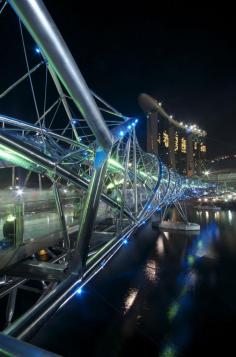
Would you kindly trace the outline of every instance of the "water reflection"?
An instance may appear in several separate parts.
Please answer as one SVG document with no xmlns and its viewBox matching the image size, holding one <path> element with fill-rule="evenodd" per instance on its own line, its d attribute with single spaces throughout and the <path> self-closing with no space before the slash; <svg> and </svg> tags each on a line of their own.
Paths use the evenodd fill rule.
<svg viewBox="0 0 236 357">
<path fill-rule="evenodd" d="M 165 250 L 164 246 L 163 237 L 160 235 L 156 243 L 156 249 L 157 253 L 159 256 L 163 256 L 164 254 L 164 250 Z"/>
<path fill-rule="evenodd" d="M 230 224 L 232 221 L 233 215 L 230 209 L 228 212 L 228 217 Z"/>
<path fill-rule="evenodd" d="M 148 260 L 146 265 L 145 268 L 145 274 L 148 280 L 153 281 L 151 282 L 156 282 L 157 280 L 157 275 L 158 271 L 157 264 L 155 260 Z"/>
<path fill-rule="evenodd" d="M 197 238 L 193 240 L 182 263 L 182 270 L 177 279 L 178 284 L 180 287 L 180 291 L 178 296 L 170 305 L 167 311 L 167 317 L 172 327 L 170 331 L 169 339 L 162 350 L 161 357 L 172 356 L 177 356 L 183 348 L 189 341 L 189 334 L 191 329 L 189 321 L 189 317 L 193 302 L 193 292 L 198 281 L 199 277 L 196 268 L 198 264 L 198 261 L 206 258 L 214 259 L 211 249 L 214 243 L 219 237 L 219 229 L 216 223 L 212 220 L 211 224 L 207 226 L 201 232 Z M 209 219 L 209 212 L 207 211 L 205 216 L 207 221 Z"/>
<path fill-rule="evenodd" d="M 126 314 L 130 309 L 133 305 L 135 300 L 138 293 L 138 289 L 133 288 L 129 290 L 128 293 L 127 297 L 125 298 L 124 305 L 124 313 Z"/>
</svg>

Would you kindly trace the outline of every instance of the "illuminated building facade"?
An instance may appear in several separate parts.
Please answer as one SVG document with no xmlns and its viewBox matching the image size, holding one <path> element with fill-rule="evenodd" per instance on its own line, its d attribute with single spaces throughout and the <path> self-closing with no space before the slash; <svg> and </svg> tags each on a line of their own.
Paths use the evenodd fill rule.
<svg viewBox="0 0 236 357">
<path fill-rule="evenodd" d="M 159 102 L 148 94 L 142 93 L 139 97 L 139 104 L 143 111 L 145 112 L 147 120 L 147 151 L 153 154 L 160 156 L 161 160 L 167 164 L 170 168 L 188 176 L 200 175 L 205 168 L 206 150 L 206 137 L 207 133 L 195 124 L 191 124 L 189 125 L 178 121 L 173 118 L 173 115 L 169 115 L 164 109 L 161 102 Z"/>
<path fill-rule="evenodd" d="M 172 157 L 174 154 L 174 167 L 177 171 L 182 174 L 189 174 L 189 176 L 196 175 L 201 175 L 205 168 L 206 154 L 207 149 L 206 142 L 206 136 L 189 135 L 186 131 L 173 127 L 174 131 L 174 134 L 170 135 L 170 129 L 168 129 L 168 122 L 163 125 L 163 121 L 159 120 L 158 123 L 158 128 L 159 128 L 157 136 L 158 150 L 158 154 L 164 162 L 165 162 L 171 167 L 173 167 L 171 164 L 171 150 L 172 152 Z M 188 153 L 190 157 L 188 161 L 187 159 Z M 189 170 L 187 165 L 189 161 Z M 173 146 L 172 150 L 169 149 Z"/>
</svg>

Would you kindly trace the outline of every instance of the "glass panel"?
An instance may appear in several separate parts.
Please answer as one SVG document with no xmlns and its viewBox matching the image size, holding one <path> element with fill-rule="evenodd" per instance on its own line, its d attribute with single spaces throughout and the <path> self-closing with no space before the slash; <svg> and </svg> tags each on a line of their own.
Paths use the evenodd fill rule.
<svg viewBox="0 0 236 357">
<path fill-rule="evenodd" d="M 5 193 L 4 198 L 2 193 L 1 191 L 0 196 L 1 203 L 0 212 L 0 252 L 3 250 L 7 249 L 15 245 L 16 233 L 16 216 L 15 207 L 14 203 L 8 203 L 11 195 L 10 192 L 7 196 Z"/>
<path fill-rule="evenodd" d="M 24 241 L 32 239 L 37 239 L 41 237 L 45 237 L 62 230 L 56 204 L 53 193 L 53 189 L 51 188 L 47 190 L 25 190 L 23 194 L 24 210 Z"/>
</svg>

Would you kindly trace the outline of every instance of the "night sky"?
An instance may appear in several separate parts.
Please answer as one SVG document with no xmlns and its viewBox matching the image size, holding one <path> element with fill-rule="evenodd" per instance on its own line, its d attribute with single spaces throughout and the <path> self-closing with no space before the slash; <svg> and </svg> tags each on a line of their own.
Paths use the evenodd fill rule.
<svg viewBox="0 0 236 357">
<path fill-rule="evenodd" d="M 234 13 L 233 9 L 223 8 L 222 4 L 217 8 L 215 3 L 213 7 L 207 8 L 203 5 L 190 3 L 165 1 L 165 5 L 148 6 L 144 3 L 133 5 L 131 9 L 125 4 L 115 2 L 110 4 L 105 11 L 100 7 L 95 9 L 90 1 L 85 9 L 78 8 L 78 1 L 65 1 L 45 0 L 45 3 L 62 33 L 72 52 L 89 86 L 119 110 L 128 115 L 141 116 L 142 114 L 137 102 L 138 93 L 144 92 L 152 94 L 161 102 L 168 113 L 173 114 L 177 120 L 197 124 L 208 132 L 208 144 L 210 156 L 228 152 L 236 153 L 236 144 L 234 139 L 236 126 L 235 122 L 236 114 L 236 58 Z"/>
</svg>

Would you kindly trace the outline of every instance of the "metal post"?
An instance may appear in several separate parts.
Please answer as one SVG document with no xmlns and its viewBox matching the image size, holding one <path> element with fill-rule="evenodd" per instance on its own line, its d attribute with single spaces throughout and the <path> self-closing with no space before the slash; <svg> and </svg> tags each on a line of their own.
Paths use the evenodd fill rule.
<svg viewBox="0 0 236 357">
<path fill-rule="evenodd" d="M 70 243 L 69 236 L 67 230 L 66 222 L 62 205 L 58 188 L 56 182 L 54 182 L 53 185 L 53 191 L 55 199 L 58 212 L 60 219 L 61 226 L 63 231 L 63 239 L 65 247 L 68 251 L 70 248 Z"/>
<path fill-rule="evenodd" d="M 129 167 L 128 166 L 129 162 L 130 152 L 131 136 L 129 136 L 126 146 L 126 157 L 124 171 L 124 180 L 122 192 L 122 198 L 120 214 L 120 228 L 122 231 L 123 227 L 123 215 L 125 203 L 126 193 L 127 180 L 128 176 L 128 171 Z"/>
<path fill-rule="evenodd" d="M 135 217 L 137 216 L 138 212 L 138 204 L 137 187 L 137 165 L 136 144 L 136 137 L 135 126 L 133 129 L 133 164 L 134 182 L 134 206 Z"/>
<path fill-rule="evenodd" d="M 83 273 L 86 266 L 87 257 L 89 250 L 89 246 L 95 222 L 101 194 L 104 180 L 106 172 L 109 155 L 105 151 L 100 148 L 98 148 L 95 156 L 94 171 L 89 185 L 86 199 L 84 204 L 78 232 L 77 240 L 74 257 L 73 257 L 69 267 L 75 274 Z"/>
<path fill-rule="evenodd" d="M 6 325 L 8 326 L 11 322 L 15 311 L 15 307 L 17 291 L 17 287 L 16 287 L 9 293 L 7 305 L 6 310 Z"/>
<path fill-rule="evenodd" d="M 24 200 L 22 196 L 19 196 L 17 199 L 15 206 L 16 220 L 16 235 L 15 239 L 16 239 L 15 243 L 16 247 L 21 246 L 19 245 L 23 244 L 24 234 Z"/>
<path fill-rule="evenodd" d="M 14 189 L 15 185 L 15 166 L 12 166 L 12 186 Z"/>
<path fill-rule="evenodd" d="M 40 172 L 38 175 L 39 185 L 39 190 L 42 191 L 42 180 Z"/>
<path fill-rule="evenodd" d="M 73 119 L 71 111 L 68 105 L 67 100 L 64 93 L 61 85 L 59 80 L 50 64 L 48 64 L 48 68 L 49 72 L 50 73 L 56 87 L 60 97 L 66 113 L 68 117 L 74 134 L 77 141 L 79 142 L 79 137 L 77 131 L 73 122 Z"/>
</svg>

